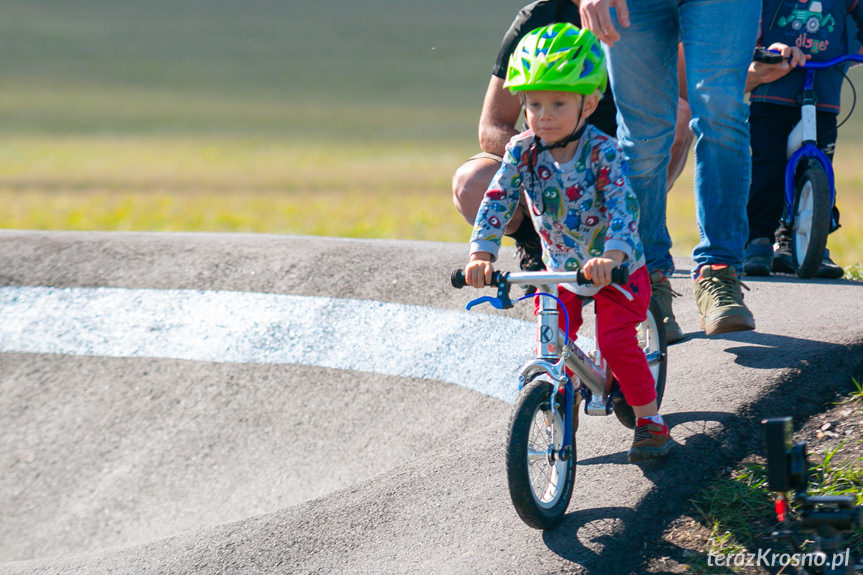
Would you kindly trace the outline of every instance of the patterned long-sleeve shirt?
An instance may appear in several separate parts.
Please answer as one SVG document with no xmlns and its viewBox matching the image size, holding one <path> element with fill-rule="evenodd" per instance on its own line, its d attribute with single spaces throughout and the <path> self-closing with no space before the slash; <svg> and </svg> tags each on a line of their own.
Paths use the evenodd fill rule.
<svg viewBox="0 0 863 575">
<path fill-rule="evenodd" d="M 507 145 L 501 166 L 491 182 L 478 211 L 471 239 L 471 253 L 488 252 L 496 259 L 504 229 L 517 208 L 522 189 L 524 189 L 529 212 L 541 240 L 545 265 L 549 271 L 573 271 L 583 268 L 589 259 L 600 256 L 608 250 L 619 250 L 626 255 L 631 272 L 645 264 L 642 244 L 637 232 L 639 216 L 638 202 L 628 179 L 622 153 L 615 140 L 594 127 L 587 124 L 572 161 L 562 164 L 556 162 L 549 151 L 538 152 L 532 162 L 530 156 L 534 135 L 530 130 L 517 135 Z M 596 288 L 572 290 L 588 295 L 595 292 Z"/>
</svg>

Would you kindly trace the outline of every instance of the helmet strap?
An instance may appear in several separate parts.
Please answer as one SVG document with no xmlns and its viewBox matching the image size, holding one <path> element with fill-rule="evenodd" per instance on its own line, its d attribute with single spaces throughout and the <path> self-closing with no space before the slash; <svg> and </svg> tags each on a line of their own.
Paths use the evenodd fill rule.
<svg viewBox="0 0 863 575">
<path fill-rule="evenodd" d="M 527 166 L 531 181 L 529 190 L 532 191 L 536 183 L 536 176 L 535 171 L 538 154 L 544 151 L 565 147 L 571 143 L 580 139 L 586 128 L 586 122 L 579 126 L 581 122 L 581 114 L 583 111 L 583 101 L 576 127 L 570 135 L 557 142 L 548 145 L 542 144 L 539 138 L 535 136 L 527 152 Z M 540 193 L 534 200 L 535 205 L 538 204 L 539 212 L 537 215 L 545 214 L 545 205 Z"/>
<path fill-rule="evenodd" d="M 583 134 L 586 128 L 586 123 L 576 129 L 568 136 L 557 142 L 547 145 L 539 143 L 538 138 L 536 142 L 536 152 L 538 153 L 543 151 L 566 147 L 568 145 L 572 142 L 579 140 Z"/>
</svg>

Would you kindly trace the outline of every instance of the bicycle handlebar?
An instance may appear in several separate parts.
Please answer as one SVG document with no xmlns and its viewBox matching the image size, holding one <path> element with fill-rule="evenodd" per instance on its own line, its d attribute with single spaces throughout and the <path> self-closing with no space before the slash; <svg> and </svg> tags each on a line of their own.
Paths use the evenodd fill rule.
<svg viewBox="0 0 863 575">
<path fill-rule="evenodd" d="M 801 68 L 806 69 L 819 70 L 829 68 L 846 62 L 853 61 L 863 64 L 863 55 L 857 54 L 845 54 L 823 62 L 815 62 L 807 61 Z M 780 63 L 785 59 L 779 52 L 761 47 L 757 47 L 753 56 L 754 61 L 772 64 Z"/>
<path fill-rule="evenodd" d="M 857 54 L 845 54 L 824 62 L 813 62 L 807 61 L 803 67 L 805 69 L 810 69 L 819 70 L 828 68 L 851 61 L 858 62 L 863 62 L 863 55 Z"/>
<path fill-rule="evenodd" d="M 518 272 L 510 273 L 498 271 L 493 272 L 490 286 L 497 286 L 519 284 L 554 284 L 574 282 L 580 285 L 592 285 L 592 281 L 585 278 L 581 270 L 574 272 Z M 629 266 L 617 266 L 612 271 L 612 283 L 623 284 L 629 281 Z M 455 269 L 451 275 L 451 283 L 454 288 L 460 289 L 467 286 L 463 269 Z"/>
</svg>

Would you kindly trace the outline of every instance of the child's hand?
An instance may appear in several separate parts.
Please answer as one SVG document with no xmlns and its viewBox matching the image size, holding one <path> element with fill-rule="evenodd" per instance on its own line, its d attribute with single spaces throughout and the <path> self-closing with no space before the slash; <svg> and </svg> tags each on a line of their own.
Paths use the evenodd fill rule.
<svg viewBox="0 0 863 575">
<path fill-rule="evenodd" d="M 604 286 L 610 284 L 612 279 L 612 270 L 623 262 L 625 257 L 624 253 L 617 250 L 610 250 L 602 256 L 590 259 L 586 263 L 583 269 L 583 273 L 586 279 L 591 280 L 594 286 Z"/>
<path fill-rule="evenodd" d="M 774 64 L 753 61 L 750 65 L 747 80 L 746 91 L 750 91 L 759 85 L 773 82 L 785 76 L 794 68 L 800 66 L 804 66 L 806 61 L 811 59 L 811 55 L 805 54 L 797 46 L 790 46 L 783 43 L 773 43 L 767 49 L 781 53 L 784 58 L 782 62 Z"/>
<path fill-rule="evenodd" d="M 785 63 L 789 69 L 799 66 L 804 66 L 807 60 L 811 59 L 811 55 L 805 54 L 797 46 L 789 46 L 779 42 L 771 44 L 768 48 L 770 50 L 780 52 L 787 62 Z M 783 67 L 783 64 L 778 65 Z"/>
<path fill-rule="evenodd" d="M 491 258 L 490 254 L 483 252 L 478 252 L 471 255 L 471 259 L 464 269 L 465 283 L 475 288 L 482 288 L 491 283 L 492 279 L 492 274 L 494 270 L 490 260 Z"/>
</svg>

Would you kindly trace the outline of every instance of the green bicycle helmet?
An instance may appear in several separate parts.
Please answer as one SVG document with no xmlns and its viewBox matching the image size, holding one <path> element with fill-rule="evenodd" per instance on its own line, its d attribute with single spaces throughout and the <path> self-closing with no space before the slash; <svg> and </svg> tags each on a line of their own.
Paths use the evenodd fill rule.
<svg viewBox="0 0 863 575">
<path fill-rule="evenodd" d="M 509 60 L 508 72 L 504 86 L 512 91 L 543 90 L 554 90 L 574 92 L 586 95 L 605 90 L 607 81 L 604 53 L 596 37 L 588 30 L 583 30 L 569 23 L 555 23 L 531 31 L 521 39 Z"/>
</svg>

